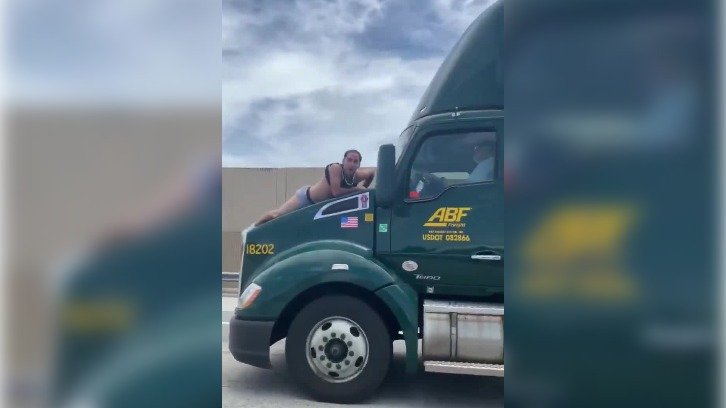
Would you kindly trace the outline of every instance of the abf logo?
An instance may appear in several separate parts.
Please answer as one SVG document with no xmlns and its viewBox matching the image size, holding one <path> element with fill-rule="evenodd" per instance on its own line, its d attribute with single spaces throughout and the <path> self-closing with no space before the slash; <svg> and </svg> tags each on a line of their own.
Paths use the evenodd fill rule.
<svg viewBox="0 0 726 408">
<path fill-rule="evenodd" d="M 467 214 L 471 209 L 471 207 L 442 207 L 437 209 L 424 225 L 427 227 L 446 227 L 450 223 L 458 223 L 469 214 Z"/>
</svg>

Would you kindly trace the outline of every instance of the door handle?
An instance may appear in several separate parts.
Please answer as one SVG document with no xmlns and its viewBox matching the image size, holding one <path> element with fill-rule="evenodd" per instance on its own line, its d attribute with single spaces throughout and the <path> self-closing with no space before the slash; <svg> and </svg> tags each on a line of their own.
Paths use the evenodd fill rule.
<svg viewBox="0 0 726 408">
<path fill-rule="evenodd" d="M 500 261 L 502 259 L 501 255 L 497 254 L 493 254 L 489 253 L 491 254 L 476 254 L 471 256 L 471 259 L 476 260 L 496 261 Z"/>
</svg>

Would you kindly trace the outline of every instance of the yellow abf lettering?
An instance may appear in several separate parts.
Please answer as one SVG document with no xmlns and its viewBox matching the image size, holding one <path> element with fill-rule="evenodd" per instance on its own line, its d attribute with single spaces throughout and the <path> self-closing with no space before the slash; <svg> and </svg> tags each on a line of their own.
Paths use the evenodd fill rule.
<svg viewBox="0 0 726 408">
<path fill-rule="evenodd" d="M 461 222 L 462 218 L 466 217 L 471 209 L 470 207 L 441 207 L 435 211 L 424 225 L 428 227 L 443 227 L 447 226 L 447 223 L 454 222 Z"/>
</svg>

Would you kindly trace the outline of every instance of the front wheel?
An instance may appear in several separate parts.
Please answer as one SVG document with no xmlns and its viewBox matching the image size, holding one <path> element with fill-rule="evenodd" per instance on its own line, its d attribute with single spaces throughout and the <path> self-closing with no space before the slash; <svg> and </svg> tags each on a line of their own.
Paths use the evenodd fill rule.
<svg viewBox="0 0 726 408">
<path fill-rule="evenodd" d="M 370 396 L 381 383 L 387 374 L 391 359 L 392 343 L 388 330 L 380 316 L 368 304 L 354 297 L 340 295 L 323 297 L 314 301 L 303 308 L 293 321 L 288 332 L 286 344 L 286 360 L 292 376 L 309 393 L 318 400 L 344 403 L 357 402 Z"/>
</svg>

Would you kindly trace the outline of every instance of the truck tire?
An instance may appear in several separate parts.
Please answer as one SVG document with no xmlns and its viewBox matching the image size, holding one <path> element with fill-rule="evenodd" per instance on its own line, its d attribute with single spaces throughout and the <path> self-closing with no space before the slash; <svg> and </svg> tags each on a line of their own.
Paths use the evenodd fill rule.
<svg viewBox="0 0 726 408">
<path fill-rule="evenodd" d="M 347 403 L 358 402 L 371 395 L 380 385 L 388 372 L 392 351 L 392 343 L 387 327 L 377 312 L 364 302 L 351 296 L 336 295 L 322 297 L 305 306 L 294 319 L 289 329 L 286 344 L 286 360 L 290 374 L 303 389 L 317 400 L 330 402 Z"/>
</svg>

